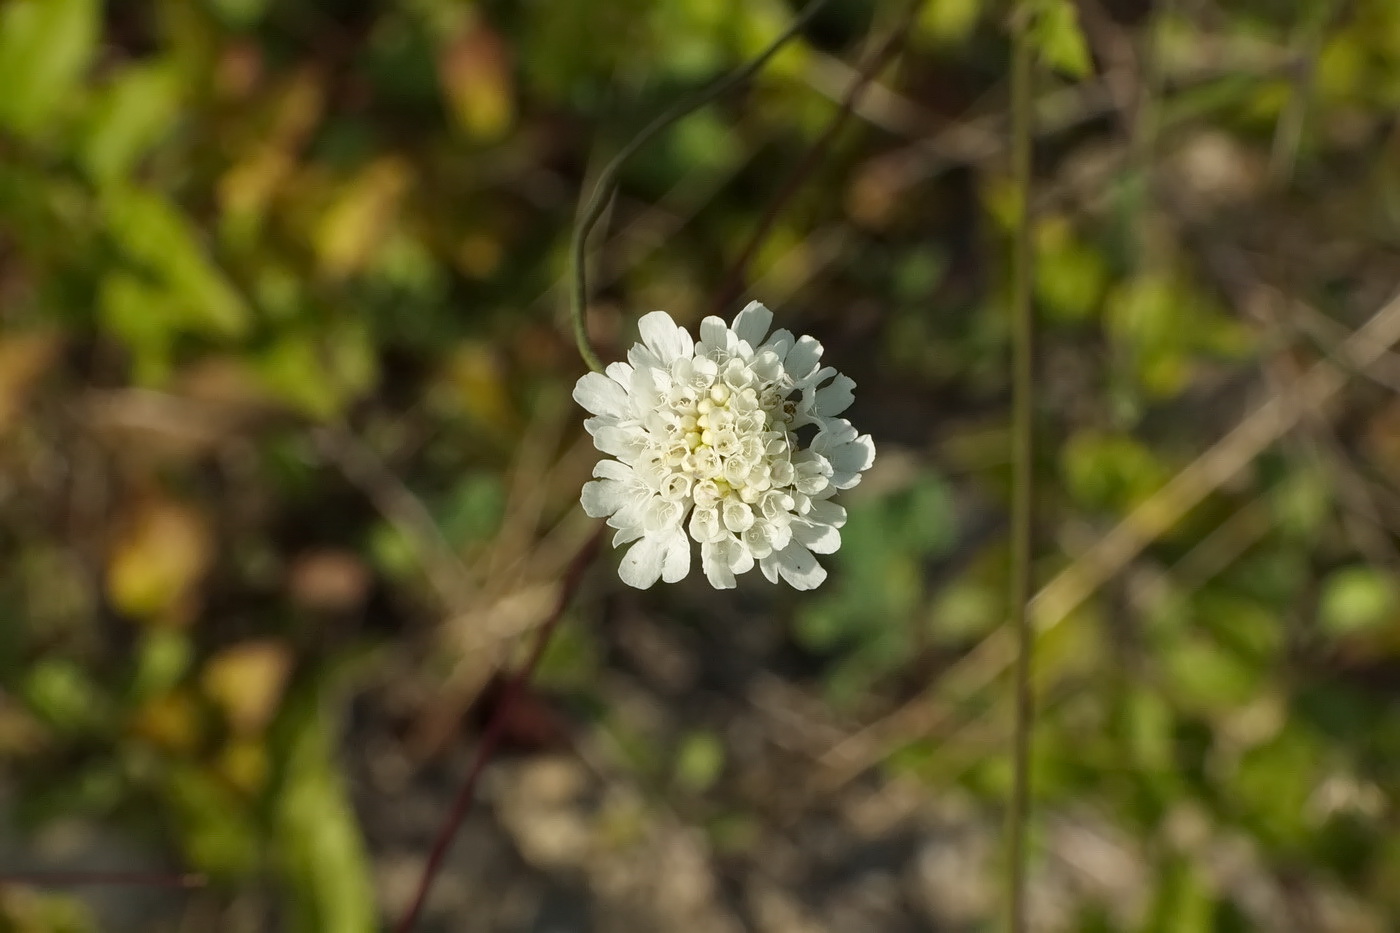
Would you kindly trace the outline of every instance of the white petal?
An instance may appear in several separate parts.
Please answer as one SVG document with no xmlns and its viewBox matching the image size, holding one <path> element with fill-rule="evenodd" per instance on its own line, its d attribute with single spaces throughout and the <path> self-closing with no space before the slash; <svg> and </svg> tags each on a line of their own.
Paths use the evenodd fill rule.
<svg viewBox="0 0 1400 933">
<path fill-rule="evenodd" d="M 823 366 L 814 370 L 804 377 L 796 382 L 804 388 L 804 396 L 810 401 L 814 396 L 818 385 L 839 373 L 835 367 Z"/>
<path fill-rule="evenodd" d="M 780 360 L 785 358 L 796 340 L 790 330 L 780 329 L 769 336 L 760 349 L 769 349 L 776 353 Z"/>
<path fill-rule="evenodd" d="M 838 529 L 845 525 L 847 518 L 847 513 L 844 508 L 830 501 L 820 500 L 812 503 L 810 511 L 807 517 L 811 522 L 829 525 Z"/>
<path fill-rule="evenodd" d="M 822 345 L 811 336 L 802 336 L 789 350 L 784 360 L 784 365 L 790 377 L 797 381 L 802 380 L 809 376 L 816 367 L 823 351 Z"/>
<path fill-rule="evenodd" d="M 643 532 L 639 526 L 633 525 L 623 527 L 619 527 L 613 538 L 612 545 L 615 548 L 621 545 L 638 539 L 643 536 Z M 610 520 L 609 525 L 613 527 L 618 527 Z"/>
<path fill-rule="evenodd" d="M 870 467 L 875 456 L 875 448 L 870 435 L 863 435 L 848 443 L 837 446 L 827 451 L 826 456 L 831 462 L 833 473 L 830 484 L 840 490 L 856 486 L 860 480 L 860 473 Z"/>
<path fill-rule="evenodd" d="M 818 453 L 823 453 L 835 447 L 847 444 L 855 440 L 857 436 L 856 428 L 849 422 L 843 418 L 824 419 L 820 432 L 813 440 L 810 449 Z"/>
<path fill-rule="evenodd" d="M 628 350 L 627 361 L 634 370 L 634 389 L 636 379 L 640 378 L 651 379 L 653 371 L 666 368 L 661 361 L 653 351 L 641 343 L 636 343 Z"/>
<path fill-rule="evenodd" d="M 608 526 L 621 530 L 626 529 L 635 529 L 636 533 L 631 535 L 628 540 L 638 537 L 645 532 L 645 516 L 647 507 L 651 500 L 650 494 L 644 489 L 639 490 L 634 488 L 629 495 L 624 503 L 607 521 Z"/>
<path fill-rule="evenodd" d="M 852 390 L 855 385 L 854 380 L 839 374 L 829 385 L 816 391 L 813 413 L 820 417 L 832 417 L 844 411 L 852 404 L 854 397 Z"/>
<path fill-rule="evenodd" d="M 751 347 L 756 348 L 761 344 L 772 323 L 773 313 L 759 302 L 753 301 L 737 314 L 731 327 L 739 339 L 748 343 Z"/>
<path fill-rule="evenodd" d="M 585 419 L 584 423 L 585 429 L 590 436 L 596 437 L 600 430 L 607 428 L 617 428 L 623 424 L 624 420 L 612 415 L 601 415 Z"/>
<path fill-rule="evenodd" d="M 672 583 L 680 581 L 688 575 L 691 559 L 690 541 L 678 526 L 664 542 L 662 578 L 665 582 Z"/>
<path fill-rule="evenodd" d="M 732 538 L 730 552 L 730 569 L 736 574 L 742 575 L 752 569 L 755 564 L 755 560 L 750 550 L 737 538 Z"/>
<path fill-rule="evenodd" d="M 592 476 L 599 478 L 603 478 L 625 482 L 631 481 L 636 478 L 632 467 L 614 460 L 603 459 L 595 465 Z"/>
<path fill-rule="evenodd" d="M 789 546 L 793 536 L 791 524 L 787 522 L 771 523 L 769 539 L 774 551 L 779 551 Z"/>
<path fill-rule="evenodd" d="M 584 408 L 595 415 L 609 415 L 621 418 L 630 415 L 630 404 L 626 390 L 617 382 L 602 374 L 591 372 L 581 377 L 577 382 L 573 391 L 573 399 Z"/>
<path fill-rule="evenodd" d="M 623 460 L 630 460 L 635 458 L 646 445 L 646 435 L 640 428 L 634 427 L 599 426 L 593 432 L 595 447 L 600 451 Z"/>
<path fill-rule="evenodd" d="M 646 346 L 667 369 L 675 359 L 693 355 L 693 340 L 686 330 L 678 326 L 665 311 L 654 311 L 642 317 L 639 322 L 639 331 Z"/>
<path fill-rule="evenodd" d="M 594 518 L 606 517 L 611 515 L 627 505 L 629 498 L 627 487 L 622 483 L 607 479 L 588 482 L 583 486 L 580 500 L 586 514 Z"/>
<path fill-rule="evenodd" d="M 626 584 L 641 589 L 648 589 L 661 577 L 665 552 L 665 539 L 658 535 L 645 535 L 631 547 L 621 560 L 619 567 L 619 576 Z"/>
<path fill-rule="evenodd" d="M 729 566 L 728 554 L 724 544 L 717 542 L 711 542 L 701 545 L 702 567 L 708 580 L 715 589 L 730 589 L 735 587 L 736 583 L 735 576 Z"/>
<path fill-rule="evenodd" d="M 794 542 L 783 549 L 774 553 L 768 560 L 782 578 L 797 590 L 813 590 L 826 579 L 827 573 L 817 562 L 813 554 L 800 544 Z"/>
<path fill-rule="evenodd" d="M 758 561 L 761 572 L 770 583 L 776 584 L 779 580 L 778 571 L 775 555 L 770 554 Z"/>
<path fill-rule="evenodd" d="M 841 542 L 840 532 L 832 526 L 810 521 L 806 518 L 794 520 L 791 524 L 794 541 L 815 553 L 822 554 L 834 553 L 840 548 Z"/>
<path fill-rule="evenodd" d="M 708 349 L 715 349 L 724 350 L 728 347 L 729 329 L 721 318 L 712 315 L 705 318 L 701 321 L 699 331 L 701 340 Z"/>
<path fill-rule="evenodd" d="M 662 381 L 669 378 L 658 363 L 647 367 L 639 367 L 632 374 L 628 392 L 637 411 L 650 411 L 656 409 L 661 402 L 663 391 Z M 654 358 L 650 351 L 638 343 L 633 349 L 649 357 Z"/>
</svg>

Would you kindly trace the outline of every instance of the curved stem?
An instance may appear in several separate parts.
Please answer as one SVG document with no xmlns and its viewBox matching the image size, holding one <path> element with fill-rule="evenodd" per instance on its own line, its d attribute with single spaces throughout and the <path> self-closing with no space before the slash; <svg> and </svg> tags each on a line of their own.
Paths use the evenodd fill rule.
<svg viewBox="0 0 1400 933">
<path fill-rule="evenodd" d="M 1007 838 L 1008 930 L 1012 933 L 1025 933 L 1027 922 L 1026 900 L 1027 846 L 1031 769 L 1030 759 L 1034 712 L 1030 678 L 1034 637 L 1029 603 L 1032 595 L 1032 550 L 1034 538 L 1034 443 L 1033 420 L 1035 333 L 1031 288 L 1034 262 L 1031 225 L 1033 52 L 1028 34 L 1031 3 L 1021 2 L 1013 17 L 1012 116 L 1012 171 L 1018 199 L 1012 259 L 1012 392 L 1013 484 L 1011 560 L 1011 592 L 1017 648 L 1014 670 L 1015 708 L 1013 755 L 1013 783 L 1008 814 Z"/>
<path fill-rule="evenodd" d="M 588 237 L 601 216 L 614 187 L 617 176 L 626 161 L 655 136 L 682 118 L 699 109 L 753 76 L 831 0 L 811 0 L 784 32 L 753 60 L 680 101 L 651 121 L 607 163 L 600 173 L 575 225 L 570 248 L 571 276 L 570 309 L 574 333 L 582 359 L 595 372 L 604 368 L 588 338 L 585 319 L 587 296 L 585 252 Z"/>
</svg>

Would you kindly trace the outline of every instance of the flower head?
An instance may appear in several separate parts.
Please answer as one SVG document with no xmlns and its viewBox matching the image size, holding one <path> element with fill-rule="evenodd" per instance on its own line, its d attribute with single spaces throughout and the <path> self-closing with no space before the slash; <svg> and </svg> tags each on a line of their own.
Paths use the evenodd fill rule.
<svg viewBox="0 0 1400 933">
<path fill-rule="evenodd" d="M 635 541 L 620 564 L 620 577 L 632 587 L 648 588 L 659 578 L 674 583 L 689 574 L 692 539 L 699 544 L 703 570 L 714 588 L 733 588 L 736 576 L 757 566 L 770 581 L 784 580 L 797 589 L 815 589 L 827 576 L 813 555 L 837 551 L 847 512 L 832 500 L 839 491 L 855 486 L 874 459 L 874 443 L 838 416 L 853 400 L 851 379 L 819 364 L 822 348 L 815 339 L 780 330 L 768 335 L 773 312 L 753 301 L 728 325 L 713 315 L 702 320 L 698 343 L 663 311 L 651 312 L 638 322 L 642 340 L 628 352 L 628 363 L 612 363 L 604 374 L 590 373 L 578 380 L 572 397 L 595 416 L 584 422 L 598 449 L 612 458 L 599 461 L 580 498 L 585 511 L 615 527 L 614 546 Z"/>
</svg>

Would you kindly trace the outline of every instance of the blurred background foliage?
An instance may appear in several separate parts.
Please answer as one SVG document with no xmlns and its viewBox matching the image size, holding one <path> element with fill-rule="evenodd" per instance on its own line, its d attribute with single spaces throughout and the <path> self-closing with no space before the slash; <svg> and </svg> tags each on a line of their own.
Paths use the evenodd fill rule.
<svg viewBox="0 0 1400 933">
<path fill-rule="evenodd" d="M 199 872 L 197 889 L 0 887 L 0 931 L 370 931 L 401 912 L 518 640 L 549 614 L 563 569 L 593 530 L 575 505 L 594 458 L 568 394 L 579 372 L 558 281 L 578 195 L 600 163 L 665 104 L 761 50 L 795 13 L 785 0 L 0 0 L 0 868 Z M 1400 928 L 1400 377 L 1394 290 L 1400 245 L 1400 6 L 1391 0 L 1048 0 L 1038 5 L 1037 304 L 1042 332 L 1038 696 L 1034 928 L 1045 931 L 1386 931 Z M 1008 182 L 1005 2 L 925 0 L 894 64 L 883 70 L 754 257 L 749 288 L 860 383 L 852 417 L 880 446 L 823 590 L 801 597 L 755 582 L 718 594 L 698 580 L 641 594 L 597 567 L 575 600 L 430 904 L 424 930 L 976 931 L 994 919 L 1011 705 L 1005 663 L 1008 222 L 1020 193 Z M 638 314 L 660 306 L 693 325 L 785 180 L 835 116 L 866 48 L 900 21 L 903 3 L 836 0 L 744 90 L 684 120 L 631 162 L 598 245 L 589 323 L 605 359 L 621 354 Z"/>
</svg>

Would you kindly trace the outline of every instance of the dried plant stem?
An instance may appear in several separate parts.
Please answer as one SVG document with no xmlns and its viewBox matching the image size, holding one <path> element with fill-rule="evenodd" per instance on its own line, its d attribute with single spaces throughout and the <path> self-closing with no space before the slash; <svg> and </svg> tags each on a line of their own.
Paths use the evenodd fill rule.
<svg viewBox="0 0 1400 933">
<path fill-rule="evenodd" d="M 1030 4 L 1021 3 L 1013 19 L 1012 112 L 1012 170 L 1018 198 L 1012 257 L 1012 415 L 1013 471 L 1011 549 L 1011 602 L 1017 652 L 1013 672 L 1015 695 L 1012 786 L 1006 835 L 1007 929 L 1012 933 L 1024 933 L 1026 926 L 1027 841 L 1030 803 L 1030 758 L 1034 711 L 1030 680 L 1033 634 L 1030 601 L 1033 593 L 1032 552 L 1034 537 L 1034 436 L 1033 413 L 1035 329 L 1031 295 L 1034 256 L 1031 223 L 1033 54 L 1028 36 Z"/>
<path fill-rule="evenodd" d="M 720 315 L 742 290 L 749 266 L 775 224 L 783 209 L 800 188 L 842 131 L 872 81 L 894 58 L 903 47 L 925 0 L 911 0 L 890 32 L 868 55 L 849 84 L 836 113 L 815 142 L 810 146 L 765 210 L 747 241 L 723 278 L 716 294 L 712 313 Z"/>
<path fill-rule="evenodd" d="M 411 904 L 396 927 L 396 933 L 411 933 L 416 925 L 436 877 L 459 828 L 469 814 L 476 795 L 476 787 L 500 740 L 511 709 L 539 664 L 554 632 L 582 581 L 585 572 L 597 553 L 603 531 L 601 527 L 583 546 L 567 568 L 560 587 L 559 597 L 553 611 L 538 627 L 530 654 L 508 681 L 479 741 L 474 758 L 447 818 L 440 827 Z"/>
<path fill-rule="evenodd" d="M 753 76 L 827 4 L 830 0 L 811 0 L 789 26 L 760 54 L 746 64 L 682 100 L 647 124 L 604 167 L 597 177 L 591 194 L 581 211 L 573 232 L 570 253 L 571 272 L 570 313 L 575 337 L 581 357 L 594 372 L 601 372 L 604 367 L 588 339 L 585 316 L 587 303 L 586 248 L 588 237 L 602 215 L 611 196 L 618 175 L 627 160 L 655 136 L 682 118 L 706 105 Z"/>
</svg>

